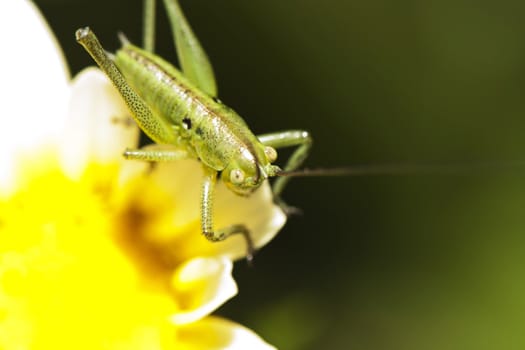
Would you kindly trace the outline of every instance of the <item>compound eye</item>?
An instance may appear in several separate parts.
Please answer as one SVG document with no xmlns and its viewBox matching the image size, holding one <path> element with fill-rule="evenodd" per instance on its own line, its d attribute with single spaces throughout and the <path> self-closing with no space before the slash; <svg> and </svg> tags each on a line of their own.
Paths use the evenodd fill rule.
<svg viewBox="0 0 525 350">
<path fill-rule="evenodd" d="M 264 152 L 269 162 L 272 163 L 277 159 L 277 154 L 276 150 L 273 147 L 267 146 L 264 148 Z"/>
<path fill-rule="evenodd" d="M 245 175 L 243 171 L 239 169 L 233 169 L 230 173 L 230 180 L 232 183 L 237 185 L 243 183 L 245 178 Z"/>
</svg>

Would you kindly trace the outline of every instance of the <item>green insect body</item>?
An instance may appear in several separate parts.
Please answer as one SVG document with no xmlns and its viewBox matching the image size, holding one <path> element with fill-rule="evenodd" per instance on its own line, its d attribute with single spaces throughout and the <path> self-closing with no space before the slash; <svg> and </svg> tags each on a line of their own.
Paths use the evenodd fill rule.
<svg viewBox="0 0 525 350">
<path fill-rule="evenodd" d="M 79 29 L 76 34 L 77 40 L 88 52 L 119 91 L 139 126 L 156 144 L 136 150 L 127 150 L 124 154 L 125 158 L 154 162 L 193 158 L 201 160 L 205 174 L 202 187 L 201 208 L 201 223 L 203 235 L 211 241 L 221 241 L 233 234 L 242 234 L 246 239 L 248 247 L 247 259 L 251 258 L 254 249 L 248 228 L 243 223 L 216 230 L 213 226 L 213 195 L 218 173 L 222 174 L 221 179 L 235 194 L 248 195 L 258 188 L 269 177 L 277 176 L 281 168 L 272 164 L 277 158 L 276 148 L 298 146 L 284 167 L 285 171 L 296 169 L 305 159 L 311 144 L 311 138 L 305 130 L 294 130 L 255 136 L 244 121 L 235 111 L 223 104 L 216 98 L 217 92 L 214 75 L 206 55 L 186 20 L 176 0 L 164 0 L 170 18 L 182 71 L 151 52 L 139 48 L 122 39 L 124 46 L 113 55 L 107 54 L 90 28 Z M 289 178 L 279 176 L 273 184 L 274 199 L 285 209 L 289 208 L 280 200 L 280 195 Z M 153 39 L 146 37 L 145 42 L 151 51 Z M 144 23 L 154 23 L 153 19 L 147 17 Z M 147 11 L 146 16 L 152 16 L 153 11 Z M 153 0 L 146 0 L 146 8 Z M 145 33 L 153 33 L 150 27 Z"/>
<path fill-rule="evenodd" d="M 169 139 L 161 139 L 152 134 L 152 139 L 159 144 L 172 144 L 177 148 L 187 150 L 190 157 L 198 158 L 207 166 L 223 173 L 223 181 L 235 192 L 242 195 L 247 195 L 255 189 L 269 176 L 273 176 L 280 169 L 270 163 L 275 160 L 276 154 L 274 150 L 262 144 L 249 129 L 243 119 L 234 111 L 201 91 L 188 80 L 173 66 L 159 57 L 126 43 L 123 48 L 117 52 L 114 61 L 128 83 L 151 109 L 155 115 L 165 119 L 171 124 L 173 131 Z M 230 181 L 241 171 L 244 181 Z"/>
</svg>

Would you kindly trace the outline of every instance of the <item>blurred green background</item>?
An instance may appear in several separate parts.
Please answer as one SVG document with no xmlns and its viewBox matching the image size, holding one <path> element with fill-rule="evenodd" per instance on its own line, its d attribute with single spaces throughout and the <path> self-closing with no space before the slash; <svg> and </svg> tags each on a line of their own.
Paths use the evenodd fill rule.
<svg viewBox="0 0 525 350">
<path fill-rule="evenodd" d="M 306 164 L 310 167 L 373 163 L 414 163 L 525 160 L 525 2 L 510 0 L 492 1 L 438 0 L 422 1 L 284 0 L 180 0 L 187 16 L 208 52 L 217 74 L 221 99 L 242 114 L 256 133 L 301 127 L 312 132 L 316 144 Z M 294 180 L 284 194 L 289 203 L 302 207 L 305 215 L 291 218 L 277 238 L 257 255 L 253 269 L 239 261 L 235 270 L 241 293 L 218 312 L 253 329 L 271 343 L 284 350 L 339 349 L 524 349 L 525 341 L 525 171 L 485 174 L 477 170 L 465 175 L 420 175 L 338 178 L 308 178 Z M 142 1 L 110 0 L 37 0 L 63 47 L 74 74 L 93 62 L 74 40 L 75 29 L 87 25 L 93 27 L 108 50 L 118 48 L 117 31 L 122 31 L 134 42 L 140 43 Z M 161 55 L 175 62 L 172 40 L 161 6 L 157 47 Z"/>
</svg>

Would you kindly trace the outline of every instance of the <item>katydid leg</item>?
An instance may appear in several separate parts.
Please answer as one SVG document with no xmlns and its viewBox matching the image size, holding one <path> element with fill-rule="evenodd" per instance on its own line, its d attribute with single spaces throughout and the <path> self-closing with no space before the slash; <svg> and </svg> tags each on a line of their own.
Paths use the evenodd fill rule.
<svg viewBox="0 0 525 350">
<path fill-rule="evenodd" d="M 132 160 L 136 160 L 154 162 L 166 162 L 187 159 L 191 158 L 187 151 L 179 149 L 168 147 L 170 148 L 163 147 L 163 145 L 152 144 L 138 149 L 126 149 L 123 155 L 125 159 Z"/>
<path fill-rule="evenodd" d="M 77 30 L 76 35 L 77 40 L 93 58 L 100 68 L 107 76 L 118 90 L 127 105 L 140 128 L 153 140 L 157 143 L 172 143 L 176 141 L 176 136 L 171 126 L 165 120 L 154 115 L 145 103 L 129 85 L 110 57 L 104 50 L 93 31 L 92 32 L 88 27 Z"/>
<path fill-rule="evenodd" d="M 155 42 L 155 18 L 156 4 L 156 0 L 144 0 L 144 4 L 143 7 L 144 11 L 143 26 L 143 48 L 148 51 L 152 53 L 154 52 Z"/>
<path fill-rule="evenodd" d="M 183 72 L 185 76 L 200 89 L 211 96 L 217 96 L 217 87 L 212 66 L 205 51 L 193 31 L 185 17 L 177 0 L 164 0 L 165 5 L 172 29 L 178 58 Z"/>
<path fill-rule="evenodd" d="M 246 260 L 252 261 L 255 248 L 248 228 L 242 224 L 233 225 L 220 229 L 214 230 L 213 219 L 213 198 L 217 177 L 217 173 L 215 170 L 205 167 L 205 176 L 202 187 L 201 202 L 201 222 L 203 235 L 210 241 L 215 242 L 222 241 L 234 234 L 241 234 L 245 239 L 247 246 L 247 251 Z"/>
<path fill-rule="evenodd" d="M 263 145 L 274 147 L 274 148 L 297 147 L 288 160 L 283 169 L 285 171 L 289 171 L 297 169 L 304 161 L 308 155 L 312 144 L 312 139 L 309 133 L 303 130 L 287 130 L 289 131 L 284 131 L 260 135 L 257 137 Z M 291 177 L 278 177 L 274 182 L 272 188 L 276 203 L 280 205 L 285 211 L 289 213 L 294 211 L 294 208 L 288 207 L 281 198 L 281 194 Z"/>
</svg>

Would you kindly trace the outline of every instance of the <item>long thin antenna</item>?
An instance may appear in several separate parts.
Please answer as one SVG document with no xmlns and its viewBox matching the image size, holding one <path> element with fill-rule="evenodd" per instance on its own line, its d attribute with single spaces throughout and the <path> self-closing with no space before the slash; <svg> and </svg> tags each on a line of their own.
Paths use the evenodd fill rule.
<svg viewBox="0 0 525 350">
<path fill-rule="evenodd" d="M 481 174 L 479 173 L 525 170 L 525 161 L 516 161 L 512 162 L 464 162 L 460 163 L 434 164 L 364 164 L 351 166 L 332 168 L 319 168 L 311 169 L 307 168 L 290 171 L 279 171 L 276 176 L 304 177 L 325 176 L 372 176 L 405 175 L 430 175 L 434 174 L 449 175 L 458 175 Z"/>
</svg>

